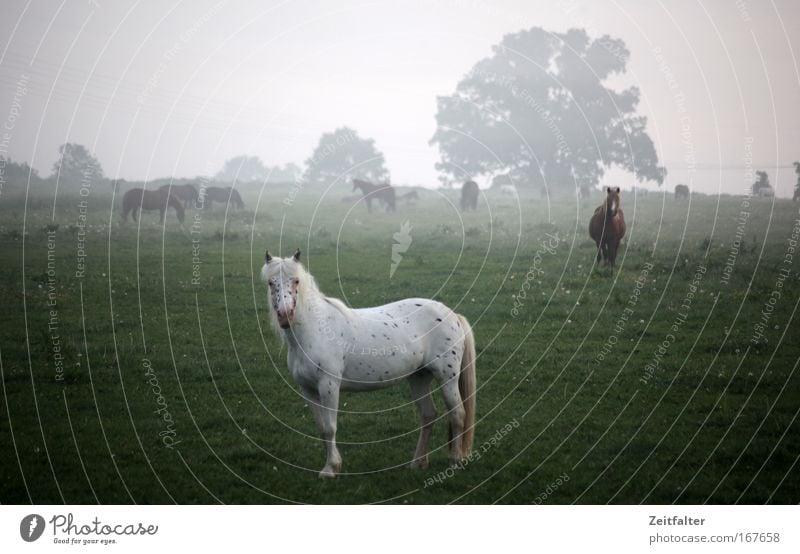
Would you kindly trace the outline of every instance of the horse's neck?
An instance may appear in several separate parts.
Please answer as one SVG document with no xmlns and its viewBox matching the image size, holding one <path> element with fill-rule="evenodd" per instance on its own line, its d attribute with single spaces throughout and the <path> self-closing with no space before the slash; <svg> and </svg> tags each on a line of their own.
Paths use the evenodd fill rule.
<svg viewBox="0 0 800 554">
<path fill-rule="evenodd" d="M 319 291 L 308 291 L 297 308 L 294 323 L 291 329 L 286 332 L 288 342 L 290 346 L 300 346 L 304 345 L 319 338 L 319 330 L 327 319 L 333 307 L 324 300 L 324 296 Z"/>
</svg>

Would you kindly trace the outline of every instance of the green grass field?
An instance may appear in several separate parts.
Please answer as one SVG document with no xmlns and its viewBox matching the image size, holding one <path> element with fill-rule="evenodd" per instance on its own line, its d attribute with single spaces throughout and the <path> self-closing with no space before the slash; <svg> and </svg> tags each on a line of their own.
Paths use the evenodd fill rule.
<svg viewBox="0 0 800 554">
<path fill-rule="evenodd" d="M 798 226 L 798 203 L 784 200 L 694 196 L 689 204 L 657 193 L 637 200 L 623 193 L 628 232 L 614 270 L 594 267 L 594 246 L 587 235 L 588 220 L 601 195 L 581 204 L 570 198 L 513 197 L 489 194 L 474 213 L 459 214 L 456 193 L 423 192 L 416 205 L 400 205 L 395 215 L 341 203 L 349 188 L 329 192 L 273 186 L 244 195 L 246 211 L 188 212 L 183 230 L 171 212 L 164 229 L 154 213 L 145 214 L 140 228 L 109 211 L 110 197 L 95 191 L 89 196 L 85 236 L 79 224 L 79 196 L 44 197 L 0 200 L 0 358 L 2 362 L 0 503 L 370 503 L 797 503 L 800 499 L 800 394 L 798 322 L 800 255 L 787 262 Z M 265 249 L 287 256 L 297 245 L 323 291 L 359 308 L 413 296 L 438 298 L 472 321 L 477 341 L 479 390 L 475 456 L 457 469 L 448 469 L 445 422 L 435 427 L 430 469 L 408 470 L 419 423 L 405 385 L 379 392 L 342 395 L 338 437 L 346 474 L 329 483 L 316 477 L 326 455 L 286 366 L 286 353 L 268 325 L 265 287 L 258 279 Z M 408 220 L 412 242 L 390 279 L 393 237 Z M 738 231 L 740 210 L 750 214 Z M 737 233 L 741 244 L 729 263 Z"/>
</svg>

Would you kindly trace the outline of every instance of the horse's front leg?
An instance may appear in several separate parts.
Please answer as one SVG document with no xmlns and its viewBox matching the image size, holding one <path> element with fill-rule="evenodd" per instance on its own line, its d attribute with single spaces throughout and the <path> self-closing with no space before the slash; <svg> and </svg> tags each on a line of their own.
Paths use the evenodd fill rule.
<svg viewBox="0 0 800 554">
<path fill-rule="evenodd" d="M 609 263 L 611 266 L 615 266 L 615 262 L 619 244 L 619 240 L 614 240 L 609 245 Z"/>
<path fill-rule="evenodd" d="M 327 376 L 318 383 L 319 407 L 319 419 L 321 435 L 327 449 L 327 457 L 326 464 L 319 474 L 319 478 L 333 478 L 340 472 L 342 464 L 342 458 L 336 446 L 335 438 L 337 426 L 340 381 L 331 376 Z"/>
</svg>

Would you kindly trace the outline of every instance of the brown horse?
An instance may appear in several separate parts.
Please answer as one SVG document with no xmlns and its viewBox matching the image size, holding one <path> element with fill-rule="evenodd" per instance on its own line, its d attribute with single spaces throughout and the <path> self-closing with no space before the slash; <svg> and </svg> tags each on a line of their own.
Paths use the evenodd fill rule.
<svg viewBox="0 0 800 554">
<path fill-rule="evenodd" d="M 682 198 L 689 199 L 690 195 L 689 187 L 683 184 L 679 184 L 675 186 L 674 192 L 675 196 L 675 201 Z"/>
<path fill-rule="evenodd" d="M 198 192 L 193 184 L 185 184 L 181 185 L 173 184 L 167 184 L 162 186 L 159 190 L 163 190 L 170 194 L 171 194 L 183 202 L 184 208 L 187 208 L 198 199 Z"/>
<path fill-rule="evenodd" d="M 387 211 L 396 211 L 396 193 L 394 188 L 389 183 L 376 185 L 369 182 L 357 179 L 353 179 L 353 192 L 360 190 L 366 202 L 369 211 L 371 212 L 371 203 L 373 199 L 377 199 L 381 201 Z"/>
<path fill-rule="evenodd" d="M 589 228 L 590 237 L 597 243 L 597 261 L 601 261 L 601 254 L 608 265 L 614 266 L 620 241 L 624 236 L 626 228 L 623 211 L 620 206 L 620 187 L 613 188 L 607 187 L 607 197 L 604 203 L 596 209 L 590 221 Z"/>
<path fill-rule="evenodd" d="M 480 192 L 479 186 L 473 180 L 468 180 L 462 185 L 460 202 L 462 211 L 466 211 L 470 209 L 477 210 L 478 199 Z"/>
<path fill-rule="evenodd" d="M 139 188 L 128 190 L 123 197 L 122 205 L 123 209 L 123 221 L 127 221 L 128 214 L 132 212 L 132 217 L 135 223 L 137 220 L 137 213 L 141 210 L 160 210 L 160 222 L 164 222 L 166 210 L 170 207 L 174 207 L 179 223 L 183 224 L 184 220 L 184 209 L 180 201 L 173 195 L 168 194 L 163 190 L 158 190 L 150 191 Z"/>
<path fill-rule="evenodd" d="M 243 201 L 238 191 L 232 187 L 209 187 L 205 189 L 201 204 L 207 209 L 211 209 L 213 202 L 218 202 L 228 204 L 230 204 L 239 209 L 243 209 L 244 205 Z"/>
</svg>

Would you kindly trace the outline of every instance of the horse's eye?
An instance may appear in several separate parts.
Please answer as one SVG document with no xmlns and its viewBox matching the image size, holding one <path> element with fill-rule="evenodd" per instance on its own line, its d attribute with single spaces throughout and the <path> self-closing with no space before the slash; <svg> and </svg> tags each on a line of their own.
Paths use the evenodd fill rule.
<svg viewBox="0 0 800 554">
<path fill-rule="evenodd" d="M 295 286 L 299 285 L 299 280 L 298 278 L 294 278 L 293 277 L 292 282 Z"/>
</svg>

